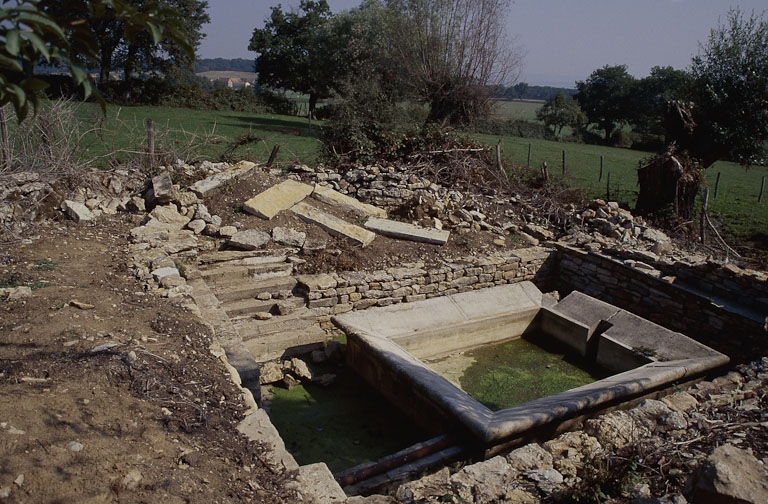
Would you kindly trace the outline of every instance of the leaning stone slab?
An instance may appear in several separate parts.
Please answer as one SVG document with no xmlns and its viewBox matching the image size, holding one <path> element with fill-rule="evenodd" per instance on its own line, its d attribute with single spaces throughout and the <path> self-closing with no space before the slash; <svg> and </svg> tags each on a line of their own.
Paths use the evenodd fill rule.
<svg viewBox="0 0 768 504">
<path fill-rule="evenodd" d="M 85 204 L 70 200 L 65 200 L 62 204 L 62 209 L 69 218 L 77 223 L 94 220 L 95 216 L 92 211 L 85 206 Z"/>
<path fill-rule="evenodd" d="M 210 176 L 205 179 L 196 182 L 188 188 L 198 196 L 202 196 L 208 192 L 235 178 L 245 175 L 255 167 L 255 163 L 247 161 L 242 161 L 222 172 Z"/>
<path fill-rule="evenodd" d="M 450 232 L 442 230 L 424 228 L 407 223 L 377 218 L 371 218 L 365 224 L 366 228 L 380 234 L 396 238 L 441 245 L 444 245 L 448 240 Z"/>
<path fill-rule="evenodd" d="M 264 219 L 271 219 L 278 213 L 283 210 L 289 209 L 312 193 L 313 187 L 303 183 L 288 179 L 270 188 L 245 202 L 243 207 L 245 211 Z"/>
<path fill-rule="evenodd" d="M 158 205 L 163 205 L 167 204 L 173 200 L 177 193 L 173 185 L 172 179 L 168 171 L 151 178 L 151 193 L 147 199 L 152 202 Z"/>
<path fill-rule="evenodd" d="M 305 221 L 319 226 L 327 232 L 332 235 L 348 239 L 364 247 L 371 243 L 375 238 L 375 234 L 372 232 L 357 226 L 348 223 L 334 216 L 321 211 L 305 203 L 298 203 L 290 209 L 297 215 Z"/>
<path fill-rule="evenodd" d="M 343 194 L 329 187 L 317 185 L 315 185 L 312 197 L 327 204 L 341 207 L 348 210 L 370 217 L 386 218 L 387 214 L 386 210 L 380 208 L 369 204 L 363 203 L 352 197 Z"/>
</svg>

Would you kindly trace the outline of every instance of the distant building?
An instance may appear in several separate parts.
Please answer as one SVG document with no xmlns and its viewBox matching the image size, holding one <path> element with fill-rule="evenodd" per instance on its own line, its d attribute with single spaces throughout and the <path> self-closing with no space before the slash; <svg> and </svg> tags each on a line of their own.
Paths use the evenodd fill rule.
<svg viewBox="0 0 768 504">
<path fill-rule="evenodd" d="M 252 83 L 246 80 L 240 78 L 234 77 L 224 77 L 213 80 L 214 88 L 220 88 L 237 89 L 248 88 L 252 86 Z"/>
</svg>

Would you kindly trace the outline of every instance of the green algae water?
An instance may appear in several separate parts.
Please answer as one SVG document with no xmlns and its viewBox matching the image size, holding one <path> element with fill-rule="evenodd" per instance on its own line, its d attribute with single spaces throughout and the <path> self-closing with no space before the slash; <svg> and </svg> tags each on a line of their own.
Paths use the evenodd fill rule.
<svg viewBox="0 0 768 504">
<path fill-rule="evenodd" d="M 501 343 L 485 346 L 428 363 L 433 370 L 458 386 L 473 398 L 493 411 L 497 411 L 594 382 L 608 376 L 607 372 L 559 352 L 551 345 L 540 346 L 525 339 L 520 338 Z"/>
<path fill-rule="evenodd" d="M 273 387 L 269 415 L 289 450 L 300 465 L 325 462 L 333 473 L 370 461 L 374 461 L 430 438 L 378 392 L 367 385 L 364 380 L 346 367 L 318 366 L 309 365 L 314 374 L 334 373 L 338 377 L 328 388 L 315 385 L 297 386 L 289 390 Z"/>
</svg>

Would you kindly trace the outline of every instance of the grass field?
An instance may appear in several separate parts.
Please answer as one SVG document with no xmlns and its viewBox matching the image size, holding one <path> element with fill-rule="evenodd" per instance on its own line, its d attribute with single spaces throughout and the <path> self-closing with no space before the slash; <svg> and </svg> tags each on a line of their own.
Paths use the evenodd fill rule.
<svg viewBox="0 0 768 504">
<path fill-rule="evenodd" d="M 122 107 L 110 106 L 106 117 L 102 119 L 96 105 L 79 105 L 76 115 L 84 132 L 81 143 L 90 158 L 103 159 L 102 166 L 113 165 L 134 156 L 140 156 L 147 143 L 146 120 L 152 118 L 156 134 L 156 150 L 187 161 L 248 159 L 257 162 L 266 162 L 274 145 L 280 145 L 279 164 L 297 163 L 314 164 L 320 160 L 319 128 L 317 124 L 310 134 L 306 118 L 265 114 L 187 110 L 162 107 Z M 512 137 L 502 137 L 502 148 L 505 165 L 527 166 L 529 145 L 531 152 L 530 170 L 538 172 L 543 162 L 547 162 L 551 179 L 559 187 L 581 187 L 588 197 L 610 198 L 633 207 L 637 197 L 637 183 L 636 170 L 640 161 L 652 153 L 591 145 Z M 762 177 L 768 175 L 768 167 L 757 167 L 747 170 L 734 163 L 718 162 L 707 170 L 706 179 L 711 191 L 709 206 L 711 214 L 740 239 L 763 243 L 763 248 L 768 247 L 768 194 L 758 203 Z M 540 104 L 525 102 L 501 102 L 502 113 L 529 117 Z M 500 138 L 489 135 L 477 135 L 477 140 L 494 147 Z M 713 194 L 718 171 L 721 175 L 717 197 Z M 567 174 L 562 173 L 563 149 L 566 153 Z M 604 176 L 600 177 L 600 160 L 602 155 Z"/>
<path fill-rule="evenodd" d="M 101 157 L 117 152 L 117 159 L 111 160 L 110 164 L 135 155 L 147 144 L 146 122 L 149 118 L 153 121 L 156 140 L 156 152 L 187 161 L 249 159 L 255 162 L 266 161 L 275 145 L 280 145 L 278 161 L 285 163 L 301 162 L 311 164 L 317 161 L 320 148 L 316 126 L 310 134 L 306 118 L 224 111 L 207 111 L 161 107 L 125 107 L 109 106 L 104 118 L 96 105 L 84 104 L 78 106 L 76 116 L 84 133 L 82 143 L 92 157 Z"/>
<path fill-rule="evenodd" d="M 543 102 L 535 101 L 514 101 L 500 100 L 496 102 L 494 110 L 494 118 L 497 120 L 515 120 L 536 121 L 536 112 L 543 104 Z"/>
<path fill-rule="evenodd" d="M 582 188 L 588 197 L 608 198 L 634 207 L 638 192 L 636 171 L 641 161 L 649 157 L 652 153 L 626 149 L 512 137 L 505 137 L 501 139 L 504 163 L 527 166 L 529 144 L 531 152 L 531 170 L 539 171 L 543 162 L 547 162 L 550 178 L 556 186 Z M 748 170 L 735 163 L 720 161 L 706 170 L 705 175 L 710 192 L 709 208 L 710 214 L 727 227 L 729 231 L 740 239 L 754 243 L 768 240 L 768 182 L 762 201 L 758 202 L 763 177 L 768 178 L 768 167 L 753 167 Z M 496 145 L 500 138 L 488 135 L 478 135 L 479 140 L 488 145 Z M 564 149 L 566 153 L 566 174 L 562 174 L 562 162 Z M 715 198 L 717 173 L 721 174 L 719 187 Z M 600 179 L 600 160 L 603 156 L 603 175 Z"/>
</svg>

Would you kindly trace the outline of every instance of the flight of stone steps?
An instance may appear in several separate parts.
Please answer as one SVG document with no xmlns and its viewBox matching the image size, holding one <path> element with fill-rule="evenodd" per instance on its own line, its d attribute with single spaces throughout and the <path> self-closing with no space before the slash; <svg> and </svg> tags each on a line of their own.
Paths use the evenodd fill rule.
<svg viewBox="0 0 768 504">
<path fill-rule="evenodd" d="M 295 295 L 297 281 L 294 276 L 293 249 L 278 250 L 234 251 L 218 251 L 199 256 L 198 269 L 202 278 L 215 296 L 248 350 L 259 363 L 282 356 L 286 350 L 322 342 L 329 338 L 317 323 L 317 312 L 306 307 L 306 301 L 301 295 Z"/>
</svg>

